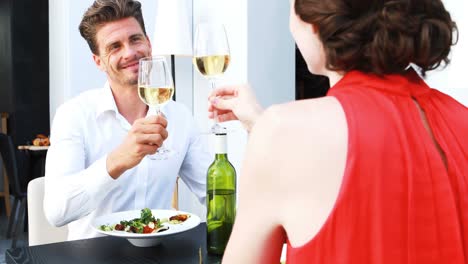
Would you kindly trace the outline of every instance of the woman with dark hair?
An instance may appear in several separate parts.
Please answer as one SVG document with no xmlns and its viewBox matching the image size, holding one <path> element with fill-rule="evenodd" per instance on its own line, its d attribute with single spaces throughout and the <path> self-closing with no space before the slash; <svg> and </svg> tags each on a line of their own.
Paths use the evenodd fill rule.
<svg viewBox="0 0 468 264">
<path fill-rule="evenodd" d="M 451 47 L 455 42 L 456 26 L 440 0 L 297 0 L 291 3 L 290 28 L 311 73 L 329 76 L 331 88 L 326 97 L 272 106 L 263 113 L 248 86 L 225 87 L 215 91 L 210 99 L 210 111 L 218 111 L 220 121 L 238 119 L 251 131 L 240 183 L 238 215 L 222 263 L 278 263 L 283 243 L 287 243 L 287 263 L 468 263 L 468 119 L 468 109 L 450 97 L 427 86 L 420 75 L 447 63 Z"/>
</svg>

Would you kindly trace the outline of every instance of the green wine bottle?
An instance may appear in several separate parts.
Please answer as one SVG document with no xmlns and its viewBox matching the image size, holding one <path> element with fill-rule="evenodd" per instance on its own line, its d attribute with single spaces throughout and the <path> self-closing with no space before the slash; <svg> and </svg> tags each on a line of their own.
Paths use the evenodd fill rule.
<svg viewBox="0 0 468 264">
<path fill-rule="evenodd" d="M 227 158 L 227 138 L 226 134 L 215 134 L 215 159 L 208 169 L 207 176 L 207 249 L 209 253 L 221 255 L 223 254 L 231 233 L 236 213 L 236 173 L 234 168 Z"/>
</svg>

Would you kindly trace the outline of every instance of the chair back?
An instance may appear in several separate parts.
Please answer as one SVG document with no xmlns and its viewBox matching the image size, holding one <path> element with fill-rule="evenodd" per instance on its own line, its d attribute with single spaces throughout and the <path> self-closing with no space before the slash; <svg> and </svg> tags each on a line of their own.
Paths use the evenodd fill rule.
<svg viewBox="0 0 468 264">
<path fill-rule="evenodd" d="M 22 196 L 26 195 L 26 190 L 28 174 L 28 167 L 29 160 L 27 155 L 23 153 L 19 153 L 15 147 L 11 138 L 11 137 L 3 133 L 0 133 L 0 153 L 7 173 L 11 188 L 11 194 L 15 196 Z"/>
<path fill-rule="evenodd" d="M 43 207 L 44 193 L 44 177 L 39 177 L 29 182 L 27 191 L 28 203 L 27 201 L 28 208 L 29 242 L 29 246 L 39 245 L 67 241 L 68 231 L 68 226 L 58 227 L 52 226 L 46 219 Z"/>
</svg>

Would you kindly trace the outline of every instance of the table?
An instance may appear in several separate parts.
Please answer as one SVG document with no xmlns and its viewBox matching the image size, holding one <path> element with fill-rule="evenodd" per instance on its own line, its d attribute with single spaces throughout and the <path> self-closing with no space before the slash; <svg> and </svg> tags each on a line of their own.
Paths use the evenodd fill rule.
<svg viewBox="0 0 468 264">
<path fill-rule="evenodd" d="M 221 257 L 213 255 L 207 254 L 206 249 L 206 223 L 202 223 L 197 227 L 188 231 L 168 237 L 159 245 L 155 247 L 142 248 L 133 246 L 124 238 L 110 237 L 111 236 L 82 240 L 72 241 L 36 246 L 11 249 L 7 250 L 5 254 L 6 264 L 40 264 L 44 263 L 57 264 L 84 264 L 112 264 L 127 263 L 125 264 L 166 263 L 180 264 L 201 263 L 208 264 L 221 263 Z"/>
<path fill-rule="evenodd" d="M 18 149 L 23 152 L 27 155 L 29 156 L 29 171 L 30 175 L 28 181 L 32 180 L 39 177 L 45 176 L 45 168 L 46 158 L 48 146 L 39 147 L 37 146 L 18 146 Z"/>
</svg>

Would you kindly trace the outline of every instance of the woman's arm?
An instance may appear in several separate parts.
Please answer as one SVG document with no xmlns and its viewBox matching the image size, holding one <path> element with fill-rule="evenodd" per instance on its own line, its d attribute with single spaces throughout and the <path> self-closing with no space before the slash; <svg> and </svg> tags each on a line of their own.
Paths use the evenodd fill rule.
<svg viewBox="0 0 468 264">
<path fill-rule="evenodd" d="M 280 124 L 276 123 L 274 110 L 267 110 L 263 116 L 258 120 L 250 136 L 245 157 L 239 185 L 239 206 L 233 231 L 224 256 L 223 263 L 279 263 L 282 247 L 286 240 L 286 236 L 280 218 L 283 196 L 281 192 L 281 180 L 277 180 L 278 174 L 274 172 L 275 168 L 272 164 L 278 164 L 281 160 L 282 155 L 279 150 L 275 148 L 275 141 L 284 140 L 284 135 L 281 131 Z"/>
</svg>

